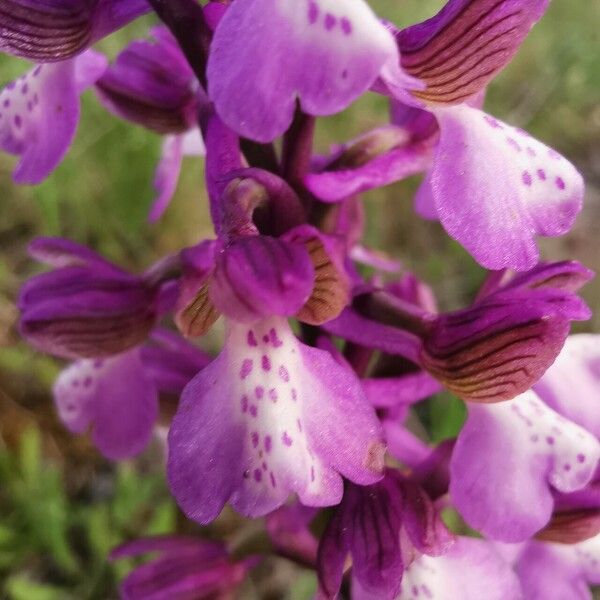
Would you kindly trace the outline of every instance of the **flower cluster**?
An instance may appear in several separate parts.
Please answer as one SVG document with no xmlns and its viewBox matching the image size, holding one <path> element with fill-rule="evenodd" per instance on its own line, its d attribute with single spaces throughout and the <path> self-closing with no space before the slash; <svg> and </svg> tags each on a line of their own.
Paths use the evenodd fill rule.
<svg viewBox="0 0 600 600">
<path fill-rule="evenodd" d="M 18 302 L 22 335 L 39 350 L 72 361 L 55 381 L 54 396 L 59 417 L 73 433 L 88 433 L 102 455 L 115 461 L 141 453 L 159 428 L 168 427 L 167 476 L 171 492 L 187 517 L 205 526 L 228 505 L 247 518 L 265 517 L 270 551 L 314 569 L 322 598 L 488 600 L 589 598 L 588 585 L 600 583 L 599 415 L 600 339 L 590 334 L 569 335 L 571 322 L 589 319 L 590 311 L 577 292 L 593 275 L 577 262 L 541 263 L 535 237 L 563 235 L 572 227 L 583 201 L 583 181 L 575 167 L 551 148 L 481 110 L 487 84 L 504 68 L 546 8 L 548 0 L 450 0 L 435 17 L 401 30 L 377 17 L 364 0 L 212 0 L 202 6 L 194 0 L 0 0 L 0 50 L 35 62 L 30 71 L 0 92 L 0 149 L 18 156 L 14 181 L 34 185 L 47 178 L 65 156 L 77 128 L 81 93 L 90 87 L 110 113 L 164 136 L 150 220 L 159 220 L 174 194 L 184 155 L 205 155 L 206 188 L 215 236 L 162 259 L 139 275 L 130 274 L 82 245 L 55 237 L 32 241 L 30 255 L 52 268 L 25 283 Z M 438 221 L 489 274 L 469 307 L 441 313 L 428 285 L 361 243 L 363 220 L 360 193 L 422 173 L 415 203 L 417 215 Z M 160 557 L 135 569 L 122 584 L 122 596 L 130 599 L 231 597 L 264 554 L 238 555 L 228 544 L 175 536 L 129 542 L 113 551 L 112 559 L 159 551 Z M 312 153 L 316 118 L 342 111 L 366 92 L 387 96 L 392 110 L 380 127 L 334 147 L 327 157 Z M 464 401 L 467 419 L 456 437 L 437 444 L 429 442 L 423 420 L 430 397 L 445 390 Z M 161 20 L 146 39 L 134 41 L 111 62 L 91 47 L 94 43 L 149 11 Z M 201 338 L 220 318 L 226 327 L 221 350 L 213 357 L 187 338 Z M 179 398 L 175 414 L 158 417 L 164 396 Z M 454 515 L 452 529 L 442 519 L 442 511 Z"/>
</svg>

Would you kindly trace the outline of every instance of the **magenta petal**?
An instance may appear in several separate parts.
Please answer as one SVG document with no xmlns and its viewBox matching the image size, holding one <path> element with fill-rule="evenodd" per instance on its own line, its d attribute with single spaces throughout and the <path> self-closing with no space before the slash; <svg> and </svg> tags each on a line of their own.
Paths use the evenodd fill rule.
<svg viewBox="0 0 600 600">
<path fill-rule="evenodd" d="M 238 321 L 249 323 L 271 315 L 287 316 L 296 314 L 310 296 L 314 283 L 314 269 L 307 251 L 301 244 L 265 236 L 253 236 L 239 239 L 217 256 L 216 267 L 210 285 L 210 297 L 215 306 L 226 315 Z"/>
<path fill-rule="evenodd" d="M 124 271 L 120 269 L 89 248 L 85 246 L 64 238 L 52 237 L 37 237 L 29 244 L 28 249 L 29 255 L 38 261 L 53 267 L 58 268 L 77 265 L 94 267 L 117 275 L 127 275 Z"/>
<path fill-rule="evenodd" d="M 195 86 L 195 78 L 192 70 L 175 40 L 163 26 L 153 30 L 155 41 L 145 40 L 136 40 L 120 53 L 115 61 L 97 83 L 96 87 L 99 98 L 108 110 L 118 116 L 163 134 L 181 134 L 197 122 L 198 104 Z"/>
<path fill-rule="evenodd" d="M 86 54 L 72 60 L 50 65 L 38 65 L 17 81 L 5 88 L 0 94 L 0 148 L 12 154 L 20 156 L 14 175 L 15 182 L 25 184 L 37 184 L 47 177 L 61 161 L 68 149 L 75 133 L 80 113 L 79 94 L 83 85 L 100 76 L 103 69 L 96 54 L 90 59 Z M 78 68 L 76 63 L 86 63 L 88 71 L 85 67 Z"/>
<path fill-rule="evenodd" d="M 360 384 L 349 370 L 337 363 L 325 352 L 303 347 L 294 336 L 285 320 L 272 318 L 248 327 L 232 322 L 224 350 L 215 361 L 198 374 L 185 390 L 169 434 L 169 481 L 175 497 L 188 516 L 204 524 L 215 518 L 228 500 L 242 514 L 253 517 L 263 515 L 282 505 L 291 493 L 297 493 L 304 504 L 313 506 L 330 505 L 339 502 L 342 492 L 342 474 L 358 482 L 372 482 L 380 477 L 382 445 L 376 417 L 360 390 Z"/>
<path fill-rule="evenodd" d="M 358 167 L 323 171 L 322 173 L 313 173 L 306 176 L 305 181 L 307 188 L 321 200 L 325 202 L 338 202 L 352 195 L 383 186 L 396 182 L 423 171 L 429 166 L 430 160 L 429 152 L 419 147 L 399 147 L 379 156 Z"/>
<path fill-rule="evenodd" d="M 441 130 L 441 135 L 431 174 L 432 191 L 438 216 L 448 233 L 457 240 L 485 267 L 491 269 L 513 268 L 526 271 L 534 266 L 538 258 L 535 235 L 556 236 L 568 232 L 581 208 L 584 190 L 582 177 L 571 164 L 551 149 L 521 131 L 507 125 L 478 110 L 464 106 L 436 110 Z"/>
<path fill-rule="evenodd" d="M 531 536 L 549 521 L 553 508 L 552 488 L 564 492 L 572 492 L 582 488 L 591 480 L 600 455 L 600 444 L 596 438 L 580 427 L 565 419 L 545 405 L 533 392 L 526 392 L 513 400 L 491 405 L 469 404 L 469 417 L 459 436 L 452 456 L 450 493 L 457 508 L 469 524 L 491 538 L 511 542 L 521 541 Z"/>
<path fill-rule="evenodd" d="M 510 567 L 499 554 L 497 554 L 490 543 L 483 540 L 464 537 L 460 537 L 443 556 L 434 557 L 423 555 L 419 557 L 406 569 L 402 582 L 402 589 L 398 600 L 414 600 L 418 598 L 430 599 L 434 598 L 454 600 L 521 600 L 522 596 L 518 580 Z"/>
<path fill-rule="evenodd" d="M 426 21 L 403 30 L 396 35 L 403 69 L 412 76 L 426 83 L 426 90 L 412 92 L 415 96 L 429 103 L 452 103 L 463 102 L 479 93 L 485 86 L 510 60 L 531 28 L 542 15 L 549 0 L 449 0 L 438 14 Z"/>
<path fill-rule="evenodd" d="M 371 403 L 376 407 L 392 407 L 402 404 L 412 404 L 424 399 L 438 392 L 442 389 L 441 384 L 427 373 L 423 372 L 409 374 L 395 378 L 384 378 L 366 379 L 362 380 L 363 387 Z"/>
<path fill-rule="evenodd" d="M 590 540 L 574 545 L 533 542 L 529 543 L 519 557 L 515 569 L 520 579 L 525 598 L 535 600 L 567 600 L 591 600 L 592 596 L 589 586 L 600 583 L 600 535 Z"/>
<path fill-rule="evenodd" d="M 270 141 L 285 131 L 291 123 L 297 98 L 305 112 L 314 115 L 326 115 L 340 111 L 369 88 L 386 63 L 397 64 L 398 56 L 393 37 L 362 0 L 313 0 L 299 4 L 296 0 L 284 0 L 274 5 L 271 0 L 237 0 L 229 8 L 216 29 L 208 63 L 209 94 L 223 120 L 241 135 L 263 142 Z"/>
<path fill-rule="evenodd" d="M 536 393 L 555 411 L 594 434 L 598 438 L 600 438 L 600 335 L 580 334 L 568 337 L 562 350 L 557 359 L 544 376 L 535 386 Z"/>
<path fill-rule="evenodd" d="M 104 456 L 113 460 L 118 460 L 132 456 L 142 451 L 150 439 L 153 427 L 158 415 L 158 401 L 156 389 L 146 376 L 137 349 L 115 357 L 103 360 L 83 360 L 75 362 L 61 373 L 54 386 L 55 401 L 61 420 L 73 432 L 82 433 L 91 425 L 93 442 Z"/>
</svg>

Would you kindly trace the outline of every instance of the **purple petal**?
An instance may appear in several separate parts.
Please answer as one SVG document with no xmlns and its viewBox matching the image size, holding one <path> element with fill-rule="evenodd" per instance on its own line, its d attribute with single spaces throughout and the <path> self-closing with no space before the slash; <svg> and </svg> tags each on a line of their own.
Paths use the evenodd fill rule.
<svg viewBox="0 0 600 600">
<path fill-rule="evenodd" d="M 469 525 L 494 539 L 511 542 L 521 541 L 531 536 L 549 521 L 553 507 L 552 488 L 564 492 L 572 492 L 584 487 L 592 477 L 600 454 L 600 445 L 595 437 L 550 409 L 532 392 L 527 392 L 510 401 L 491 405 L 470 404 L 468 419 L 458 438 L 452 458 L 450 492 L 456 506 Z"/>
<path fill-rule="evenodd" d="M 114 274 L 103 269 L 73 266 L 33 277 L 20 289 L 19 306 L 21 311 L 20 330 L 28 341 L 43 351 L 67 358 L 96 357 L 111 355 L 125 351 L 143 341 L 158 318 L 156 290 L 145 283 L 142 279 L 124 274 Z"/>
<path fill-rule="evenodd" d="M 409 74 L 426 83 L 425 90 L 414 90 L 412 94 L 428 103 L 448 104 L 462 102 L 479 93 L 494 76 L 510 61 L 530 29 L 542 15 L 549 0 L 511 0 L 500 2 L 493 0 L 449 0 L 439 13 L 426 21 L 403 30 L 396 35 L 401 55 L 402 68 Z"/>
<path fill-rule="evenodd" d="M 569 332 L 569 319 L 589 318 L 589 312 L 582 300 L 570 293 L 552 289 L 501 292 L 487 297 L 473 307 L 438 316 L 424 340 L 420 363 L 425 369 L 461 398 L 476 402 L 496 402 L 512 398 L 528 389 L 538 380 L 557 357 Z"/>
<path fill-rule="evenodd" d="M 185 390 L 169 434 L 169 481 L 175 497 L 188 516 L 202 523 L 207 523 L 214 519 L 228 500 L 242 514 L 253 517 L 266 514 L 284 503 L 290 493 L 297 493 L 303 504 L 313 506 L 330 505 L 339 502 L 342 492 L 341 474 L 359 482 L 377 481 L 381 445 L 377 421 L 373 411 L 368 405 L 353 374 L 339 365 L 325 352 L 301 346 L 284 320 L 272 318 L 248 327 L 231 323 L 225 348 L 216 360 L 198 374 Z"/>
<path fill-rule="evenodd" d="M 78 0 L 3 0 L 0 18 L 0 51 L 29 59 L 38 62 L 51 62 L 69 59 L 80 53 L 94 42 L 120 28 L 133 19 L 149 11 L 150 7 L 145 0 L 92 0 L 85 2 Z"/>
<path fill-rule="evenodd" d="M 37 237 L 28 245 L 28 251 L 29 255 L 38 261 L 56 268 L 79 265 L 84 266 L 88 266 L 106 271 L 115 275 L 120 276 L 126 275 L 125 271 L 120 269 L 89 248 L 85 246 L 64 238 L 52 237 Z"/>
<path fill-rule="evenodd" d="M 80 106 L 79 99 L 80 87 L 101 74 L 102 66 L 98 64 L 99 57 L 95 53 L 93 59 L 85 54 L 73 60 L 51 65 L 39 65 L 0 92 L 0 149 L 21 157 L 13 174 L 15 181 L 22 184 L 37 184 L 47 177 L 63 159 L 73 139 L 79 118 Z M 77 63 L 86 63 L 87 69 L 79 65 L 82 69 L 77 69 Z M 87 79 L 83 76 L 81 70 L 86 71 Z"/>
<path fill-rule="evenodd" d="M 340 243 L 339 238 L 325 234 L 314 227 L 309 225 L 301 225 L 287 232 L 282 239 L 304 247 L 307 251 L 314 269 L 314 281 L 310 296 L 295 317 L 300 321 L 314 325 L 319 325 L 337 317 L 348 304 L 350 300 L 350 281 L 344 265 L 345 249 Z"/>
<path fill-rule="evenodd" d="M 211 362 L 212 358 L 198 348 L 189 343 L 173 332 L 162 329 L 156 329 L 152 334 L 152 343 L 148 343 L 140 348 L 140 355 L 147 375 L 161 392 L 179 395 L 194 376 Z"/>
<path fill-rule="evenodd" d="M 217 257 L 215 271 L 210 283 L 210 296 L 212 301 L 220 311 L 238 321 L 249 323 L 270 315 L 284 316 L 296 314 L 308 299 L 314 286 L 315 272 L 307 250 L 301 245 L 265 236 L 254 236 L 240 239 L 227 248 Z"/>
<path fill-rule="evenodd" d="M 136 539 L 122 544 L 110 552 L 110 561 L 128 557 L 135 557 L 144 554 L 154 552 L 162 552 L 172 554 L 180 552 L 184 554 L 192 553 L 196 555 L 198 560 L 207 560 L 226 557 L 227 553 L 223 545 L 219 543 L 206 541 L 199 538 L 171 535 L 163 535 Z"/>
<path fill-rule="evenodd" d="M 90 426 L 92 430 L 92 440 L 103 455 L 112 460 L 118 460 L 136 455 L 144 449 L 150 439 L 153 427 L 158 415 L 158 401 L 156 389 L 145 375 L 138 351 L 134 350 L 109 359 L 83 360 L 75 362 L 61 373 L 54 386 L 55 401 L 59 415 L 65 426 L 75 433 L 82 433 Z"/>
<path fill-rule="evenodd" d="M 594 277 L 595 273 L 576 261 L 563 261 L 554 263 L 541 263 L 531 270 L 526 272 L 516 274 L 515 276 L 502 286 L 503 290 L 521 288 L 551 288 L 564 290 L 572 292 L 577 291 Z"/>
<path fill-rule="evenodd" d="M 430 165 L 430 154 L 423 149 L 418 147 L 393 148 L 392 150 L 374 158 L 359 167 L 331 170 L 307 175 L 305 182 L 307 188 L 321 200 L 325 202 L 338 202 L 350 196 L 399 181 L 413 175 L 424 171 Z"/>
<path fill-rule="evenodd" d="M 385 407 L 391 407 L 400 404 L 412 404 L 420 401 L 440 391 L 441 384 L 424 371 L 395 378 L 366 379 L 362 380 L 363 388 L 373 406 L 380 408 Z"/>
<path fill-rule="evenodd" d="M 402 582 L 402 590 L 398 600 L 414 600 L 418 598 L 431 599 L 436 598 L 468 600 L 520 600 L 522 597 L 518 580 L 507 563 L 494 550 L 491 544 L 483 540 L 464 537 L 459 537 L 445 555 L 436 557 L 421 555 L 406 569 Z"/>
<path fill-rule="evenodd" d="M 543 600 L 556 598 L 574 600 L 591 600 L 592 596 L 589 586 L 600 582 L 600 536 L 590 541 L 574 545 L 554 544 L 534 542 L 529 543 L 521 555 L 515 568 L 520 579 L 525 597 L 534 600 Z"/>
<path fill-rule="evenodd" d="M 414 362 L 418 362 L 418 356 L 421 349 L 421 343 L 418 337 L 406 331 L 374 321 L 363 316 L 353 309 L 346 308 L 338 318 L 323 324 L 323 328 L 329 333 L 360 345 L 381 350 L 387 353 L 406 357 Z"/>
<path fill-rule="evenodd" d="M 554 363 L 535 387 L 535 391 L 552 409 L 600 438 L 600 336 L 589 334 L 581 334 L 568 337 L 562 351 Z"/>
<path fill-rule="evenodd" d="M 527 270 L 534 266 L 539 256 L 534 235 L 555 236 L 563 234 L 571 228 L 577 215 L 581 209 L 584 189 L 582 177 L 571 164 L 555 152 L 523 132 L 498 121 L 478 110 L 464 106 L 436 110 L 441 130 L 440 140 L 431 174 L 431 185 L 437 213 L 443 225 L 450 235 L 457 240 L 485 267 L 491 269 L 513 268 L 517 270 Z"/>
<path fill-rule="evenodd" d="M 164 27 L 153 29 L 155 41 L 138 40 L 133 42 L 124 50 L 96 84 L 97 93 L 107 109 L 118 116 L 163 134 L 179 134 L 184 132 L 197 122 L 198 102 L 194 88 L 195 76 L 175 40 Z"/>
<path fill-rule="evenodd" d="M 340 111 L 369 88 L 386 63 L 397 64 L 398 56 L 392 36 L 362 0 L 312 0 L 299 6 L 295 0 L 285 0 L 274 7 L 270 0 L 238 0 L 229 7 L 216 30 L 208 63 L 209 94 L 223 120 L 241 135 L 259 141 L 270 141 L 285 131 L 291 123 L 297 98 L 306 114 L 327 115 Z"/>
</svg>

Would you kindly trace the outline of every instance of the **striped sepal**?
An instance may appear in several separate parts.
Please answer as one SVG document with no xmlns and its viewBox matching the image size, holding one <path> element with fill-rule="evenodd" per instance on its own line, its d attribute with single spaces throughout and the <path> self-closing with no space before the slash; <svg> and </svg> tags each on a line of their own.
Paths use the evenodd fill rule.
<svg viewBox="0 0 600 600">
<path fill-rule="evenodd" d="M 38 62 L 47 62 L 63 60 L 73 57 L 87 47 L 90 43 L 93 14 L 97 0 L 0 0 L 0 51 L 26 58 Z"/>
<path fill-rule="evenodd" d="M 438 14 L 425 22 L 403 30 L 397 36 L 401 57 L 402 66 L 406 72 L 424 82 L 427 87 L 423 90 L 412 90 L 412 94 L 425 102 L 435 104 L 455 104 L 465 101 L 481 91 L 494 76 L 510 61 L 532 26 L 541 16 L 549 0 L 450 0 Z"/>
</svg>

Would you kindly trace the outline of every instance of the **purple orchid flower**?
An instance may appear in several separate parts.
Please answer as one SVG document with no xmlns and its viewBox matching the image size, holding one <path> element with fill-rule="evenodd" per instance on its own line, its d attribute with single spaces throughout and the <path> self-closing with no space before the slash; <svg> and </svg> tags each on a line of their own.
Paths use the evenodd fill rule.
<svg viewBox="0 0 600 600">
<path fill-rule="evenodd" d="M 32 344 L 44 352 L 67 358 L 98 358 L 112 355 L 128 350 L 144 341 L 161 316 L 174 303 L 174 283 L 168 272 L 168 263 L 160 263 L 141 276 L 130 275 L 85 247 L 61 238 L 39 238 L 30 244 L 30 254 L 40 261 L 53 266 L 55 270 L 32 277 L 22 288 L 18 304 L 21 313 L 20 324 L 21 333 Z"/>
<path fill-rule="evenodd" d="M 71 432 L 81 434 L 91 429 L 93 443 L 107 459 L 119 460 L 139 454 L 148 444 L 158 417 L 159 391 L 179 395 L 190 380 L 211 361 L 209 357 L 174 334 L 157 328 L 152 334 L 152 339 L 145 344 L 118 355 L 102 358 L 77 360 L 61 372 L 54 385 L 54 396 L 58 414 L 62 422 Z"/>
<path fill-rule="evenodd" d="M 300 6 L 294 0 L 286 0 L 274 6 L 267 0 L 238 0 L 229 7 L 216 29 L 207 66 L 208 91 L 222 120 L 240 135 L 259 141 L 271 141 L 289 127 L 298 101 L 302 110 L 311 115 L 326 115 L 341 111 L 370 87 L 380 77 L 406 86 L 409 80 L 400 69 L 397 49 L 391 34 L 362 0 L 303 0 Z"/>
<path fill-rule="evenodd" d="M 355 297 L 353 307 L 345 309 L 338 318 L 322 325 L 329 332 L 352 342 L 406 358 L 420 367 L 457 395 L 468 401 L 489 403 L 510 399 L 527 390 L 538 380 L 557 357 L 568 334 L 571 320 L 588 320 L 590 311 L 586 303 L 573 293 L 592 277 L 592 273 L 576 262 L 546 264 L 485 291 L 469 308 L 449 313 L 433 314 L 382 290 L 368 291 Z M 432 385 L 425 376 L 422 382 L 427 390 Z"/>
<path fill-rule="evenodd" d="M 416 199 L 417 212 L 427 218 L 438 218 L 451 236 L 456 239 L 484 266 L 491 269 L 512 268 L 519 270 L 531 269 L 539 258 L 534 236 L 558 236 L 569 230 L 582 206 L 583 180 L 574 167 L 557 153 L 526 134 L 478 110 L 486 85 L 509 61 L 532 26 L 543 14 L 548 0 L 496 2 L 489 0 L 450 0 L 438 14 L 425 22 L 395 33 L 403 70 L 425 84 L 424 89 L 411 89 L 415 106 L 401 108 L 396 102 L 392 121 L 399 126 L 388 130 L 385 136 L 376 132 L 349 144 L 342 153 L 351 162 L 340 162 L 335 156 L 322 173 L 308 175 L 306 182 L 311 191 L 324 201 L 338 201 L 352 193 L 387 184 L 427 169 L 427 173 Z M 371 156 L 363 151 L 360 160 L 354 158 L 358 149 L 373 136 L 381 139 Z"/>
<path fill-rule="evenodd" d="M 583 489 L 592 478 L 600 456 L 600 443 L 597 438 L 583 428 L 568 420 L 542 402 L 532 390 L 512 400 L 492 405 L 469 404 L 467 421 L 460 433 L 452 456 L 450 493 L 457 508 L 469 524 L 493 539 L 510 542 L 522 541 L 533 535 L 547 524 L 551 517 L 554 504 L 552 490 L 568 493 Z"/>
<path fill-rule="evenodd" d="M 144 0 L 89 0 L 85 2 L 78 0 L 2 0 L 0 18 L 0 52 L 4 52 L 39 62 L 55 62 L 72 58 L 100 39 L 121 28 L 134 19 L 150 10 L 150 5 Z"/>
<path fill-rule="evenodd" d="M 135 540 L 121 545 L 113 550 L 109 558 L 114 560 L 159 552 L 159 557 L 133 569 L 121 584 L 120 592 L 123 600 L 224 600 L 230 597 L 243 581 L 248 573 L 259 561 L 258 557 L 252 556 L 240 561 L 233 561 L 225 547 L 219 543 L 204 541 L 197 538 L 180 536 L 158 536 Z"/>
<path fill-rule="evenodd" d="M 107 66 L 106 58 L 95 51 L 89 50 L 75 58 L 54 64 L 37 65 L 21 78 L 8 84 L 0 93 L 0 149 L 20 157 L 14 172 L 14 181 L 23 184 L 37 184 L 46 178 L 60 163 L 73 140 L 79 119 L 81 93 L 99 79 Z"/>
<path fill-rule="evenodd" d="M 201 523 L 213 521 L 228 500 L 242 515 L 261 516 L 283 505 L 290 493 L 296 492 L 304 505 L 317 506 L 337 504 L 342 496 L 342 475 L 358 483 L 371 483 L 380 479 L 384 449 L 376 416 L 352 370 L 336 362 L 329 352 L 303 345 L 292 332 L 287 317 L 294 316 L 307 323 L 319 323 L 338 314 L 346 302 L 345 275 L 329 237 L 306 225 L 292 227 L 278 237 L 260 235 L 251 218 L 260 200 L 277 208 L 274 198 L 293 207 L 293 191 L 278 178 L 251 171 L 251 177 L 230 180 L 227 186 L 216 177 L 213 189 L 213 213 L 217 215 L 217 253 L 205 245 L 194 258 L 200 266 L 200 290 L 179 316 L 178 322 L 186 334 L 202 335 L 221 312 L 226 316 L 226 340 L 220 355 L 187 386 L 170 430 L 168 476 L 173 493 L 186 514 Z M 211 142 L 207 159 L 209 178 L 213 148 Z M 286 213 L 288 223 L 293 211 Z"/>
<path fill-rule="evenodd" d="M 183 157 L 205 155 L 205 150 L 198 124 L 200 88 L 193 71 L 176 41 L 165 27 L 157 27 L 150 30 L 156 41 L 139 40 L 133 42 L 119 54 L 115 62 L 96 83 L 96 91 L 103 105 L 114 114 L 165 136 L 162 148 L 162 155 L 155 176 L 154 184 L 157 194 L 150 212 L 150 221 L 157 221 L 168 206 L 176 188 Z"/>
<path fill-rule="evenodd" d="M 361 484 L 372 483 L 381 477 L 383 446 L 375 414 L 365 398 L 359 381 L 351 370 L 343 368 L 327 352 L 306 346 L 295 337 L 286 319 L 281 317 L 269 317 L 247 326 L 229 319 L 225 345 L 217 359 L 200 372 L 185 389 L 170 429 L 168 475 L 172 492 L 188 517 L 206 524 L 217 516 L 227 501 L 242 514 L 255 517 L 265 514 L 282 505 L 291 492 L 297 493 L 302 503 L 311 506 L 334 505 L 342 496 L 342 476 Z"/>
</svg>

